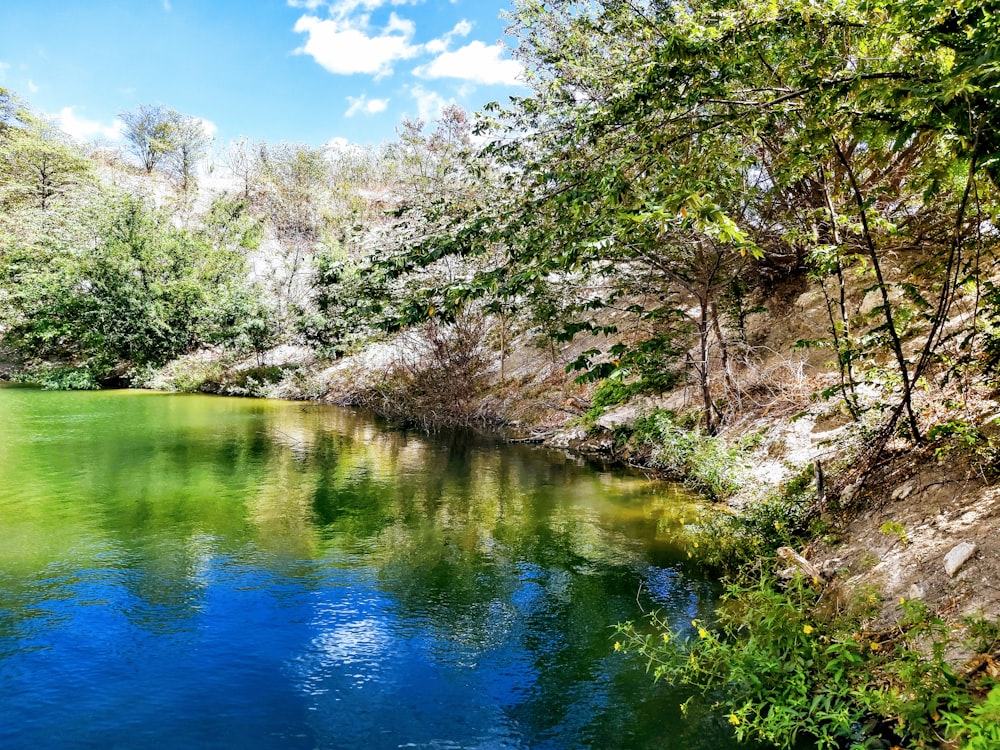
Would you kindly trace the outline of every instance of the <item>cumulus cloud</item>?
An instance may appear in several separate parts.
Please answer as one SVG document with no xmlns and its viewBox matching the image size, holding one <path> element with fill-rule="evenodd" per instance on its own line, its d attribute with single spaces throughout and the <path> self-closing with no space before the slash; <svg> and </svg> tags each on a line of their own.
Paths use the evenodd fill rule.
<svg viewBox="0 0 1000 750">
<path fill-rule="evenodd" d="M 384 112 L 388 106 L 389 99 L 367 99 L 366 94 L 359 97 L 348 96 L 347 99 L 350 105 L 345 114 L 346 117 L 351 117 L 359 113 L 370 115 Z"/>
<path fill-rule="evenodd" d="M 454 51 L 444 51 L 428 64 L 414 69 L 414 74 L 420 77 L 432 79 L 445 78 L 454 78 L 481 84 L 494 84 L 517 85 L 522 84 L 523 69 L 517 61 L 503 58 L 504 48 L 498 44 L 486 46 L 483 42 L 476 40 Z"/>
<path fill-rule="evenodd" d="M 432 54 L 440 54 L 447 51 L 453 38 L 458 37 L 464 37 L 471 33 L 473 27 L 471 23 L 463 19 L 450 31 L 445 34 L 441 37 L 433 40 L 425 45 L 425 50 Z"/>
<path fill-rule="evenodd" d="M 200 123 L 207 137 L 214 139 L 218 131 L 217 125 L 213 122 L 204 118 L 196 117 L 195 119 Z"/>
<path fill-rule="evenodd" d="M 436 92 L 429 90 L 418 84 L 410 88 L 410 93 L 416 102 L 418 111 L 418 117 L 425 122 L 430 122 L 439 119 L 441 112 L 446 105 L 454 103 L 454 100 L 447 100 L 442 96 Z"/>
<path fill-rule="evenodd" d="M 392 13 L 386 26 L 375 34 L 370 34 L 367 28 L 367 18 L 359 20 L 329 19 L 324 20 L 312 15 L 301 16 L 293 30 L 307 35 L 307 42 L 295 53 L 310 55 L 323 67 L 331 73 L 348 75 L 358 73 L 369 74 L 381 77 L 393 73 L 393 62 L 414 57 L 420 51 L 420 47 L 411 43 L 415 30 L 413 23 Z"/>
<path fill-rule="evenodd" d="M 74 138 L 81 141 L 88 141 L 100 139 L 115 141 L 121 140 L 124 126 L 121 120 L 116 119 L 110 124 L 106 124 L 77 115 L 71 107 L 65 107 L 53 118 L 60 129 Z"/>
</svg>

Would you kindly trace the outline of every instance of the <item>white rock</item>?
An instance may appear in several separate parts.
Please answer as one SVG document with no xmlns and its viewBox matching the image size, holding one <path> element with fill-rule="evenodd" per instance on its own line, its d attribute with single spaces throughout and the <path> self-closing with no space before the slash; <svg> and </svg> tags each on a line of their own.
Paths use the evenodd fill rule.
<svg viewBox="0 0 1000 750">
<path fill-rule="evenodd" d="M 956 546 L 944 556 L 945 571 L 949 577 L 953 577 L 961 567 L 975 552 L 977 548 L 974 543 L 966 542 L 962 542 Z"/>
<path fill-rule="evenodd" d="M 915 483 L 911 481 L 903 484 L 896 488 L 891 494 L 891 499 L 897 501 L 905 499 L 910 495 L 911 495 L 915 488 Z"/>
</svg>

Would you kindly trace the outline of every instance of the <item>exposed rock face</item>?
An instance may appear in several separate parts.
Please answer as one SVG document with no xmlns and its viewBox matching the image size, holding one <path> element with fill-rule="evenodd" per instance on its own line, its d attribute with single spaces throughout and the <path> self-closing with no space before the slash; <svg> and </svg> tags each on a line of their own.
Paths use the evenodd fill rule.
<svg viewBox="0 0 1000 750">
<path fill-rule="evenodd" d="M 954 577 L 958 571 L 969 559 L 975 552 L 977 548 L 976 543 L 962 542 L 953 548 L 945 555 L 944 562 L 945 571 L 949 577 Z"/>
</svg>

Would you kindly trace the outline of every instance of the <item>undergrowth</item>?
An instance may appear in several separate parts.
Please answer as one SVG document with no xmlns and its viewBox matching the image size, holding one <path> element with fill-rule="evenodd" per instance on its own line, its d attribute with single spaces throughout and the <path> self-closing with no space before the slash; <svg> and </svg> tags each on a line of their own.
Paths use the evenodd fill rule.
<svg viewBox="0 0 1000 750">
<path fill-rule="evenodd" d="M 668 410 L 659 410 L 636 420 L 631 427 L 615 436 L 618 443 L 631 445 L 633 450 L 643 454 L 647 465 L 679 480 L 711 499 L 720 500 L 735 494 L 745 481 L 747 463 L 741 449 L 728 447 L 724 441 L 703 431 L 694 420 L 687 420 Z"/>
<path fill-rule="evenodd" d="M 752 503 L 737 514 L 708 508 L 698 524 L 690 529 L 690 536 L 699 549 L 699 561 L 711 567 L 735 574 L 751 568 L 759 568 L 762 560 L 772 558 L 779 547 L 799 547 L 820 530 L 814 500 L 813 473 L 810 465 L 782 487 L 761 500 Z"/>
<path fill-rule="evenodd" d="M 12 381 L 38 386 L 45 390 L 94 390 L 101 387 L 91 369 L 83 367 L 44 365 L 38 365 L 13 374 Z"/>
<path fill-rule="evenodd" d="M 716 708 L 725 712 L 738 739 L 766 741 L 787 749 L 805 741 L 820 749 L 882 750 L 938 747 L 949 741 L 969 750 L 997 748 L 1000 690 L 993 679 L 980 674 L 964 677 L 951 667 L 944 654 L 960 640 L 943 620 L 928 612 L 921 602 L 900 602 L 901 620 L 891 628 L 873 629 L 878 601 L 872 596 L 829 617 L 822 584 L 799 577 L 784 583 L 764 574 L 752 583 L 730 583 L 718 610 L 718 620 L 712 627 L 694 620 L 691 628 L 680 631 L 654 615 L 651 629 L 630 622 L 619 626 L 616 650 L 640 655 L 655 679 L 689 686 L 718 700 Z M 966 630 L 980 637 L 964 646 L 985 654 L 996 648 L 995 629 L 982 622 Z"/>
</svg>

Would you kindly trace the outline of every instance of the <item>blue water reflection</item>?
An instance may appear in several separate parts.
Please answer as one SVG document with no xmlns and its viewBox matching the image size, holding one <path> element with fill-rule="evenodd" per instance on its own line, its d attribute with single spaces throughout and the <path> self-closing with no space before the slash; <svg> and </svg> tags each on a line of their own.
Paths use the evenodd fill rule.
<svg viewBox="0 0 1000 750">
<path fill-rule="evenodd" d="M 680 623 L 710 614 L 715 587 L 690 566 L 674 532 L 687 500 L 633 476 L 597 472 L 562 456 L 465 437 L 436 439 L 390 432 L 357 415 L 299 405 L 139 394 L 49 394 L 0 391 L 0 530 L 0 748 L 725 748 L 733 745 L 723 721 L 706 708 L 684 722 L 676 706 L 688 696 L 649 678 L 611 650 L 614 624 L 658 608 Z"/>
</svg>

